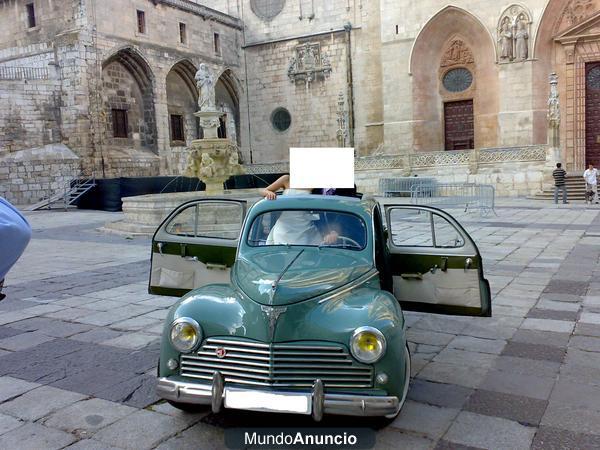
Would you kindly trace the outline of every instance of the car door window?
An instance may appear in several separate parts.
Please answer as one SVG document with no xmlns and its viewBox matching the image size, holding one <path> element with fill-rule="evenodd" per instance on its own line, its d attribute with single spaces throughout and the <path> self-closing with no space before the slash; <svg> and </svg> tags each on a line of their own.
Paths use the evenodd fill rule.
<svg viewBox="0 0 600 450">
<path fill-rule="evenodd" d="M 212 202 L 207 203 L 191 205 L 181 211 L 170 220 L 164 229 L 168 234 L 185 237 L 200 237 L 226 239 L 237 239 L 239 234 L 244 212 L 242 205 L 229 202 Z"/>
<path fill-rule="evenodd" d="M 425 247 L 434 247 L 431 214 L 430 212 L 410 209 L 405 209 L 395 208 L 390 211 L 390 227 L 392 243 L 396 246 Z"/>
<path fill-rule="evenodd" d="M 392 242 L 394 246 L 401 247 L 422 247 L 445 248 L 457 248 L 464 246 L 464 240 L 456 228 L 449 223 L 446 219 L 435 213 L 413 209 L 402 209 L 399 208 L 390 210 L 390 221 Z"/>
</svg>

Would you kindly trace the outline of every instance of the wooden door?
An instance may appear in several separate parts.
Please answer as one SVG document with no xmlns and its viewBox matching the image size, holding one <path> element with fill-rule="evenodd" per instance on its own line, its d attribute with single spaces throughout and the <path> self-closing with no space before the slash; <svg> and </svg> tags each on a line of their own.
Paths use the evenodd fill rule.
<svg viewBox="0 0 600 450">
<path fill-rule="evenodd" d="M 591 163 L 595 166 L 600 166 L 600 62 L 595 62 L 586 64 L 586 106 L 585 110 L 586 120 L 586 166 Z"/>
<path fill-rule="evenodd" d="M 473 99 L 469 100 L 449 102 L 444 103 L 445 150 L 462 150 L 474 148 L 474 129 L 473 106 Z"/>
</svg>

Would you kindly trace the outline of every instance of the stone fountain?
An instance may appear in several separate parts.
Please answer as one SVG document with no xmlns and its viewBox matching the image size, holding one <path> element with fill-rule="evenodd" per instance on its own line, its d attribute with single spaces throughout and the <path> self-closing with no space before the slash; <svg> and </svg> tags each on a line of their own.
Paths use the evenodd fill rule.
<svg viewBox="0 0 600 450">
<path fill-rule="evenodd" d="M 239 161 L 237 145 L 229 139 L 219 138 L 217 132 L 223 112 L 217 110 L 215 103 L 215 79 L 209 67 L 205 64 L 201 64 L 195 76 L 199 94 L 198 105 L 200 110 L 195 113 L 203 130 L 203 138 L 194 140 L 189 147 L 187 165 L 183 175 L 189 177 L 198 178 L 206 184 L 206 191 L 154 194 L 122 198 L 125 220 L 106 224 L 103 230 L 118 233 L 152 235 L 159 224 L 174 208 L 187 201 L 207 196 L 229 197 L 254 201 L 260 197 L 258 189 L 241 189 L 232 191 L 224 190 L 224 182 L 231 176 L 245 173 Z"/>
</svg>

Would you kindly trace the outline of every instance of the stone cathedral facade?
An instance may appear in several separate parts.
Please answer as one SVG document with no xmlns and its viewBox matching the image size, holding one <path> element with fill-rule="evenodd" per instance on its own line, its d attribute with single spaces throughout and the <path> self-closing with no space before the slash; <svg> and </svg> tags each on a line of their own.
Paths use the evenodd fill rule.
<svg viewBox="0 0 600 450">
<path fill-rule="evenodd" d="M 0 194 L 20 204 L 34 202 L 84 169 L 101 177 L 181 174 L 189 142 L 203 134 L 193 114 L 198 101 L 193 77 L 200 63 L 207 63 L 217 76 L 217 104 L 225 112 L 219 134 L 236 142 L 249 173 L 285 172 L 288 147 L 354 146 L 359 189 L 376 192 L 380 176 L 431 174 L 443 180 L 493 183 L 501 195 L 527 195 L 542 189 L 555 162 L 562 161 L 569 172 L 578 173 L 590 162 L 600 166 L 600 0 L 525 0 L 518 2 L 370 0 L 0 0 Z"/>
</svg>

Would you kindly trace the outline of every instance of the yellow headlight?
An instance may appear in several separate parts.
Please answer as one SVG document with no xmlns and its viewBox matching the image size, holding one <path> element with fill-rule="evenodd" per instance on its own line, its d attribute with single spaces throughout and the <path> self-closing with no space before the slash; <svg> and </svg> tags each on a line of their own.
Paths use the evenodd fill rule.
<svg viewBox="0 0 600 450">
<path fill-rule="evenodd" d="M 385 338 L 381 332 L 375 328 L 371 327 L 361 327 L 355 330 L 350 341 L 350 349 L 353 356 L 360 362 L 371 364 L 379 360 L 385 352 L 386 346 L 386 342 Z"/>
<path fill-rule="evenodd" d="M 374 333 L 368 332 L 364 332 L 358 336 L 357 341 L 357 345 L 361 351 L 368 352 L 372 352 L 377 351 L 379 344 L 377 338 Z"/>
<path fill-rule="evenodd" d="M 171 327 L 170 338 L 171 342 L 175 349 L 181 352 L 188 352 L 194 349 L 196 345 L 201 339 L 201 332 L 198 323 L 192 319 L 188 318 L 180 318 L 173 322 Z"/>
</svg>

